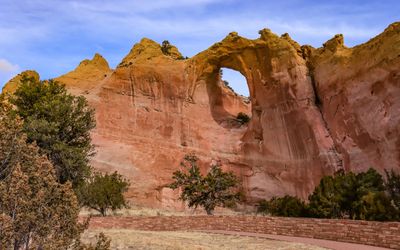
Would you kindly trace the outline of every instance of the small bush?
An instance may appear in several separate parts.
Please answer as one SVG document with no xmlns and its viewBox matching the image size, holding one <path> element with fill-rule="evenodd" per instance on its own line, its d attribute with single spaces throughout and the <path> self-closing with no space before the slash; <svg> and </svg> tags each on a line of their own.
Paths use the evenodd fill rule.
<svg viewBox="0 0 400 250">
<path fill-rule="evenodd" d="M 259 203 L 258 208 L 258 212 L 278 216 L 283 216 L 296 217 L 303 216 L 321 218 L 336 218 L 341 219 L 346 218 L 358 220 L 393 221 L 400 219 L 400 175 L 396 174 L 393 170 L 390 172 L 386 171 L 386 183 L 376 170 L 370 168 L 368 171 L 359 173 L 345 172 L 341 170 L 337 172 L 332 176 L 326 176 L 322 178 L 319 184 L 308 198 L 308 203 L 307 205 L 295 197 L 287 196 L 280 198 L 275 197 L 268 201 L 264 200 Z"/>
<path fill-rule="evenodd" d="M 238 113 L 236 118 L 241 124 L 245 124 L 249 122 L 250 121 L 250 117 L 246 114 L 242 112 Z"/>
<path fill-rule="evenodd" d="M 180 171 L 180 170 L 173 173 L 174 182 L 168 186 L 173 189 L 181 188 L 182 192 L 180 196 L 180 199 L 188 202 L 188 206 L 196 208 L 199 206 L 203 207 L 206 211 L 208 215 L 212 215 L 213 210 L 218 206 L 229 207 L 234 207 L 240 198 L 240 193 L 235 191 L 239 183 L 237 177 L 231 172 L 223 172 L 220 165 L 213 165 L 206 176 L 202 175 L 197 164 L 198 158 L 194 155 L 186 155 L 180 165 L 186 170 Z"/>
<path fill-rule="evenodd" d="M 111 209 L 113 211 L 123 208 L 127 206 L 123 193 L 126 192 L 129 186 L 129 182 L 116 172 L 112 174 L 95 173 L 93 177 L 87 182 L 80 187 L 78 191 L 78 197 L 80 198 L 82 206 L 84 206 L 95 210 L 101 213 L 102 216 L 106 216 L 107 210 Z"/>
<path fill-rule="evenodd" d="M 307 216 L 307 208 L 304 202 L 299 199 L 299 198 L 287 195 L 283 197 L 273 197 L 270 201 L 265 200 L 261 201 L 258 206 L 258 212 L 275 216 L 296 217 L 303 217 Z"/>
<path fill-rule="evenodd" d="M 168 40 L 164 40 L 162 43 L 161 50 L 163 54 L 168 56 L 171 53 L 170 50 L 172 47 L 169 41 Z"/>
<path fill-rule="evenodd" d="M 359 219 L 365 220 L 382 221 L 393 221 L 399 219 L 399 212 L 391 203 L 389 196 L 384 192 L 369 192 L 362 197 L 359 203 Z"/>
</svg>

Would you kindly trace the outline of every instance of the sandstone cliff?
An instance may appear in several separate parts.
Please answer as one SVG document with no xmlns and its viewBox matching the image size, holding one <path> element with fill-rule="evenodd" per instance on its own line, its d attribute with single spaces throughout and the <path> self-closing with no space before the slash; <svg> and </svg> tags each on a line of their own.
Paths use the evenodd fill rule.
<svg viewBox="0 0 400 250">
<path fill-rule="evenodd" d="M 35 71 L 29 70 L 22 72 L 21 73 L 17 75 L 9 81 L 5 85 L 2 90 L 2 93 L 13 93 L 18 87 L 21 81 L 24 77 L 29 78 L 33 78 L 37 80 L 41 79 L 40 78 L 39 74 Z"/>
<path fill-rule="evenodd" d="M 177 60 L 182 56 L 174 46 L 172 56 L 163 55 L 159 44 L 147 38 L 136 44 L 115 70 L 110 69 L 106 60 L 97 54 L 92 60 L 85 60 L 73 71 L 56 79 L 66 84 L 73 93 L 85 95 L 96 110 L 97 127 L 93 133 L 93 139 L 98 151 L 92 162 L 99 170 L 110 171 L 116 170 L 131 179 L 132 185 L 127 196 L 134 202 L 149 206 L 180 207 L 176 200 L 177 194 L 165 187 L 185 153 L 194 152 L 200 157 L 203 171 L 207 171 L 208 165 L 213 160 L 221 161 L 226 168 L 234 171 L 241 179 L 249 202 L 275 195 L 291 194 L 306 197 L 323 176 L 342 168 L 359 172 L 373 166 L 380 171 L 390 168 L 400 171 L 400 98 L 400 23 L 394 23 L 380 35 L 366 43 L 352 48 L 345 48 L 342 35 L 338 35 L 317 49 L 307 46 L 301 46 L 285 34 L 280 37 L 265 29 L 260 32 L 260 39 L 251 40 L 241 37 L 236 33 L 230 33 L 226 38 L 190 59 Z M 219 78 L 219 71 L 221 67 L 237 70 L 246 78 L 250 93 L 251 104 L 226 88 Z M 234 118 L 240 112 L 245 112 L 252 117 L 248 124 L 243 125 Z M 18 79 L 14 78 L 3 90 L 12 92 Z"/>
</svg>

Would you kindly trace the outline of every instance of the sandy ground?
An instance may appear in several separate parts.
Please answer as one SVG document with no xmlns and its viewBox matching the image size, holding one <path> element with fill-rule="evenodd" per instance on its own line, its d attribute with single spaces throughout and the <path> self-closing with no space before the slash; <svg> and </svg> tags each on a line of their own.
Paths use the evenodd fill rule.
<svg viewBox="0 0 400 250">
<path fill-rule="evenodd" d="M 119 250 L 132 249 L 167 250 L 183 249 L 181 250 L 194 249 L 204 250 L 219 249 L 227 250 L 242 249 L 252 249 L 256 250 L 260 249 L 299 250 L 307 249 L 314 250 L 321 250 L 325 248 L 304 244 L 259 238 L 242 236 L 210 234 L 198 232 L 160 232 L 142 231 L 122 229 L 100 229 L 96 230 L 89 230 L 82 236 L 83 242 L 93 242 L 96 234 L 103 232 L 112 239 L 111 248 Z"/>
</svg>

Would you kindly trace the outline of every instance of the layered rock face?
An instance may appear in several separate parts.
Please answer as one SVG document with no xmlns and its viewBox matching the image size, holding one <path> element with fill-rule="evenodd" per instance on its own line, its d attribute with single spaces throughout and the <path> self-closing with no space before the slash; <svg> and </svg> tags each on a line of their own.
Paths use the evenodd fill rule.
<svg viewBox="0 0 400 250">
<path fill-rule="evenodd" d="M 392 168 L 399 169 L 400 164 L 400 36 L 400 23 L 393 23 L 383 33 L 364 44 L 351 48 L 344 47 L 342 36 L 337 36 L 325 43 L 323 48 L 312 50 L 310 59 L 315 82 L 316 91 L 320 101 L 320 107 L 328 129 L 337 149 L 342 154 L 345 170 L 362 171 L 370 167 L 380 170 Z"/>
<path fill-rule="evenodd" d="M 177 194 L 166 187 L 184 154 L 193 152 L 200 158 L 202 170 L 206 172 L 212 162 L 220 161 L 226 169 L 233 171 L 241 178 L 248 203 L 273 196 L 289 194 L 306 198 L 323 176 L 341 169 L 360 171 L 373 167 L 381 171 L 391 168 L 400 171 L 400 132 L 399 128 L 400 110 L 400 79 L 400 24 L 392 24 L 380 35 L 365 44 L 347 49 L 340 34 L 318 49 L 299 45 L 286 34 L 280 37 L 265 29 L 260 32 L 260 39 L 250 40 L 231 32 L 225 39 L 190 59 L 184 60 L 174 46 L 170 55 L 164 55 L 159 44 L 146 38 L 136 44 L 115 70 L 110 69 L 105 59 L 98 54 L 91 60 L 85 60 L 73 71 L 58 78 L 72 93 L 86 96 L 96 111 L 97 127 L 93 133 L 93 140 L 97 147 L 97 154 L 93 159 L 93 165 L 101 171 L 112 171 L 116 170 L 131 180 L 131 187 L 127 195 L 132 202 L 148 206 L 182 208 L 182 204 L 177 201 Z M 250 103 L 227 88 L 221 81 L 219 71 L 223 67 L 239 71 L 246 78 L 250 93 Z M 252 117 L 248 124 L 242 124 L 235 117 L 241 111 Z M 11 83 L 14 89 L 19 79 L 15 78 Z M 4 90 L 12 89 L 8 83 Z"/>
</svg>

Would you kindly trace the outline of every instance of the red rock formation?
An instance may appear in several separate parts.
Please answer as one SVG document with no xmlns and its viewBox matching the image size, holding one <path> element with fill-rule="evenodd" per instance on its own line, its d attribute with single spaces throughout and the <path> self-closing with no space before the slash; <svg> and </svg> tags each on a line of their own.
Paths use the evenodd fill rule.
<svg viewBox="0 0 400 250">
<path fill-rule="evenodd" d="M 364 44 L 353 48 L 344 48 L 342 36 L 337 36 L 318 49 L 299 45 L 286 34 L 279 37 L 267 30 L 260 31 L 261 38 L 254 40 L 245 39 L 234 33 L 229 34 L 225 39 L 190 59 L 182 60 L 179 51 L 173 46 L 171 56 L 164 55 L 159 44 L 146 38 L 136 44 L 115 70 L 111 70 L 105 60 L 97 54 L 92 60 L 85 60 L 73 71 L 59 78 L 74 94 L 83 94 L 96 109 L 97 127 L 93 133 L 93 139 L 98 151 L 92 162 L 99 170 L 110 171 L 116 170 L 131 179 L 132 184 L 127 196 L 134 202 L 149 206 L 182 207 L 176 200 L 177 194 L 164 186 L 171 181 L 172 172 L 179 168 L 179 163 L 185 153 L 194 152 L 200 157 L 204 172 L 212 160 L 218 160 L 241 177 L 249 202 L 275 195 L 291 194 L 306 197 L 323 175 L 330 174 L 342 167 L 348 170 L 362 171 L 372 166 L 381 171 L 386 168 L 400 169 L 400 141 L 399 137 L 400 101 L 399 97 L 400 61 L 400 43 L 399 24 L 393 24 L 384 33 Z M 224 86 L 218 73 L 221 67 L 231 68 L 240 72 L 245 76 L 250 92 L 250 104 Z M 243 125 L 234 118 L 240 112 L 248 113 L 252 118 L 248 124 Z"/>
<path fill-rule="evenodd" d="M 23 77 L 32 78 L 39 80 L 40 78 L 39 74 L 37 72 L 30 70 L 26 71 L 25 71 L 17 75 L 9 81 L 7 83 L 3 88 L 2 91 L 2 93 L 13 93 L 18 87 L 18 86 L 23 78 Z"/>
<path fill-rule="evenodd" d="M 347 170 L 360 171 L 373 167 L 381 171 L 386 168 L 400 168 L 400 70 L 400 23 L 393 23 L 383 33 L 364 44 L 349 49 L 343 45 L 343 37 L 338 35 L 324 44 L 322 48 L 312 51 L 311 61 L 316 89 L 321 103 L 320 107 L 328 128 L 338 150 L 343 157 L 344 166 Z"/>
</svg>

